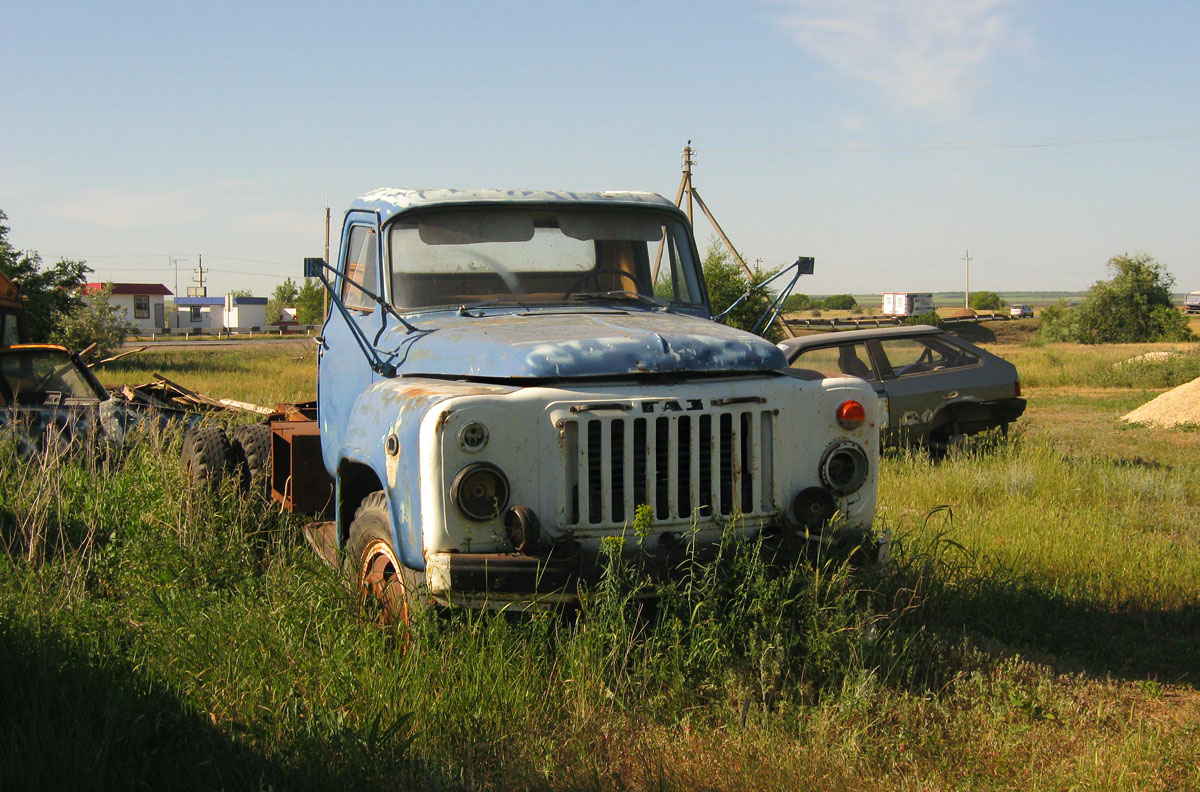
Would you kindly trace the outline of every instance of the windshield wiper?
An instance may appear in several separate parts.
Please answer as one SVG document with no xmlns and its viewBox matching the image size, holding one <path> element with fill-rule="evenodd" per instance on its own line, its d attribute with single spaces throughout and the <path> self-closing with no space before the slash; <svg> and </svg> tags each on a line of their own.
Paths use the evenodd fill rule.
<svg viewBox="0 0 1200 792">
<path fill-rule="evenodd" d="M 593 301 L 631 301 L 645 304 L 660 308 L 666 308 L 665 304 L 658 300 L 636 292 L 621 290 L 614 290 L 606 292 L 581 292 L 570 295 L 570 300 Z"/>
<path fill-rule="evenodd" d="M 471 316 L 478 318 L 484 314 L 470 314 L 471 310 L 487 307 L 504 306 L 516 306 L 528 311 L 530 307 L 525 303 L 515 299 L 497 298 L 460 305 L 457 310 L 458 315 L 466 317 Z"/>
</svg>

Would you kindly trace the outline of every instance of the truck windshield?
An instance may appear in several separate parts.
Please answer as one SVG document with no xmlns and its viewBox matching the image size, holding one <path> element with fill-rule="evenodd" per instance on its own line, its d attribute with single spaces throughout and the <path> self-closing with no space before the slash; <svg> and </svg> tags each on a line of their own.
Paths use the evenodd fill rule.
<svg viewBox="0 0 1200 792">
<path fill-rule="evenodd" d="M 604 208 L 470 208 L 430 211 L 391 223 L 388 233 L 392 303 L 401 310 L 468 305 L 489 302 L 558 303 L 587 300 L 622 299 L 701 307 L 704 300 L 686 225 L 668 213 Z"/>
</svg>

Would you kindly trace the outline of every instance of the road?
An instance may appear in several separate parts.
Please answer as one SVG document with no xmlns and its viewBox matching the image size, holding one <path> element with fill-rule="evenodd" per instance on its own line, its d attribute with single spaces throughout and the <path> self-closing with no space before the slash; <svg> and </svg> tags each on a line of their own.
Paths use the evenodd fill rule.
<svg viewBox="0 0 1200 792">
<path fill-rule="evenodd" d="M 293 348 L 297 343 L 308 347 L 314 344 L 312 337 L 304 336 L 286 336 L 282 338 L 265 339 L 221 339 L 199 338 L 192 340 L 182 340 L 128 341 L 122 345 L 121 350 L 126 351 L 148 346 L 150 350 L 159 349 L 192 348 L 224 348 L 235 347 L 243 349 L 268 347 Z"/>
</svg>

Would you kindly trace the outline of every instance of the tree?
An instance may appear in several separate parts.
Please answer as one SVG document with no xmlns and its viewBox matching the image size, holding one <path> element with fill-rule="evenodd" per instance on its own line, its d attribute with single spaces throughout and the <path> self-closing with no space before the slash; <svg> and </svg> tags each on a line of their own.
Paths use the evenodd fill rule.
<svg viewBox="0 0 1200 792">
<path fill-rule="evenodd" d="M 325 287 L 317 280 L 313 278 L 305 278 L 304 283 L 299 289 L 295 301 L 298 323 L 302 325 L 318 325 L 324 321 L 325 299 Z"/>
<path fill-rule="evenodd" d="M 828 310 L 852 310 L 857 309 L 858 305 L 854 297 L 850 294 L 837 294 L 826 297 L 820 303 L 821 307 Z"/>
<path fill-rule="evenodd" d="M 83 307 L 83 302 L 79 295 L 79 288 L 86 282 L 86 275 L 92 271 L 83 261 L 61 259 L 52 266 L 44 266 L 37 252 L 19 252 L 8 241 L 9 228 L 5 224 L 6 214 L 0 210 L 0 268 L 21 290 L 25 303 L 29 341 L 36 343 L 49 342 L 55 329 L 66 318 Z"/>
<path fill-rule="evenodd" d="M 52 341 L 75 350 L 81 350 L 96 343 L 96 356 L 103 359 L 117 350 L 129 335 L 136 331 L 136 326 L 125 319 L 126 309 L 113 304 L 110 299 L 113 291 L 113 283 L 104 283 L 100 291 L 91 293 L 86 299 L 82 308 L 64 318 L 52 334 Z"/>
<path fill-rule="evenodd" d="M 722 320 L 729 326 L 750 331 L 771 305 L 773 297 L 762 284 L 774 273 L 754 271 L 752 280 L 747 278 L 746 273 L 730 252 L 715 238 L 710 241 L 702 266 L 714 315 L 722 313 L 750 289 L 752 293 Z M 775 322 L 768 326 L 759 328 L 758 334 L 770 341 L 778 341 L 782 334 Z"/>
<path fill-rule="evenodd" d="M 289 276 L 285 281 L 277 286 L 267 304 L 265 312 L 265 319 L 268 324 L 275 324 L 279 322 L 282 316 L 283 307 L 295 307 L 298 291 L 294 281 Z"/>
<path fill-rule="evenodd" d="M 793 313 L 812 309 L 816 305 L 809 295 L 798 293 L 793 293 L 784 300 L 782 308 L 782 313 Z"/>
<path fill-rule="evenodd" d="M 1000 310 L 1006 305 L 997 292 L 984 290 L 975 292 L 970 295 L 969 304 L 970 308 L 976 310 Z"/>
<path fill-rule="evenodd" d="M 228 295 L 236 298 L 245 297 L 253 297 L 251 290 L 243 289 L 237 290 L 232 290 L 228 292 Z"/>
<path fill-rule="evenodd" d="M 1095 282 L 1077 307 L 1052 306 L 1043 312 L 1039 335 L 1043 340 L 1085 343 L 1126 343 L 1156 341 L 1186 341 L 1194 338 L 1183 315 L 1174 308 L 1172 290 L 1175 280 L 1162 264 L 1143 252 L 1132 256 L 1127 253 L 1110 258 L 1107 265 L 1113 276 L 1110 280 Z"/>
</svg>

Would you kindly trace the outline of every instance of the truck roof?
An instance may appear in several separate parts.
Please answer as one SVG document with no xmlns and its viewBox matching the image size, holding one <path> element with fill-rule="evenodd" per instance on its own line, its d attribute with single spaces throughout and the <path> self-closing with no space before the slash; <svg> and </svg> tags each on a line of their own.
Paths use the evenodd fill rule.
<svg viewBox="0 0 1200 792">
<path fill-rule="evenodd" d="M 362 195 L 353 202 L 350 209 L 378 212 L 382 223 L 394 216 L 414 209 L 439 206 L 493 204 L 595 204 L 658 208 L 679 212 L 679 208 L 662 196 L 652 192 L 617 191 L 585 192 L 554 190 L 445 189 L 380 188 Z"/>
</svg>

